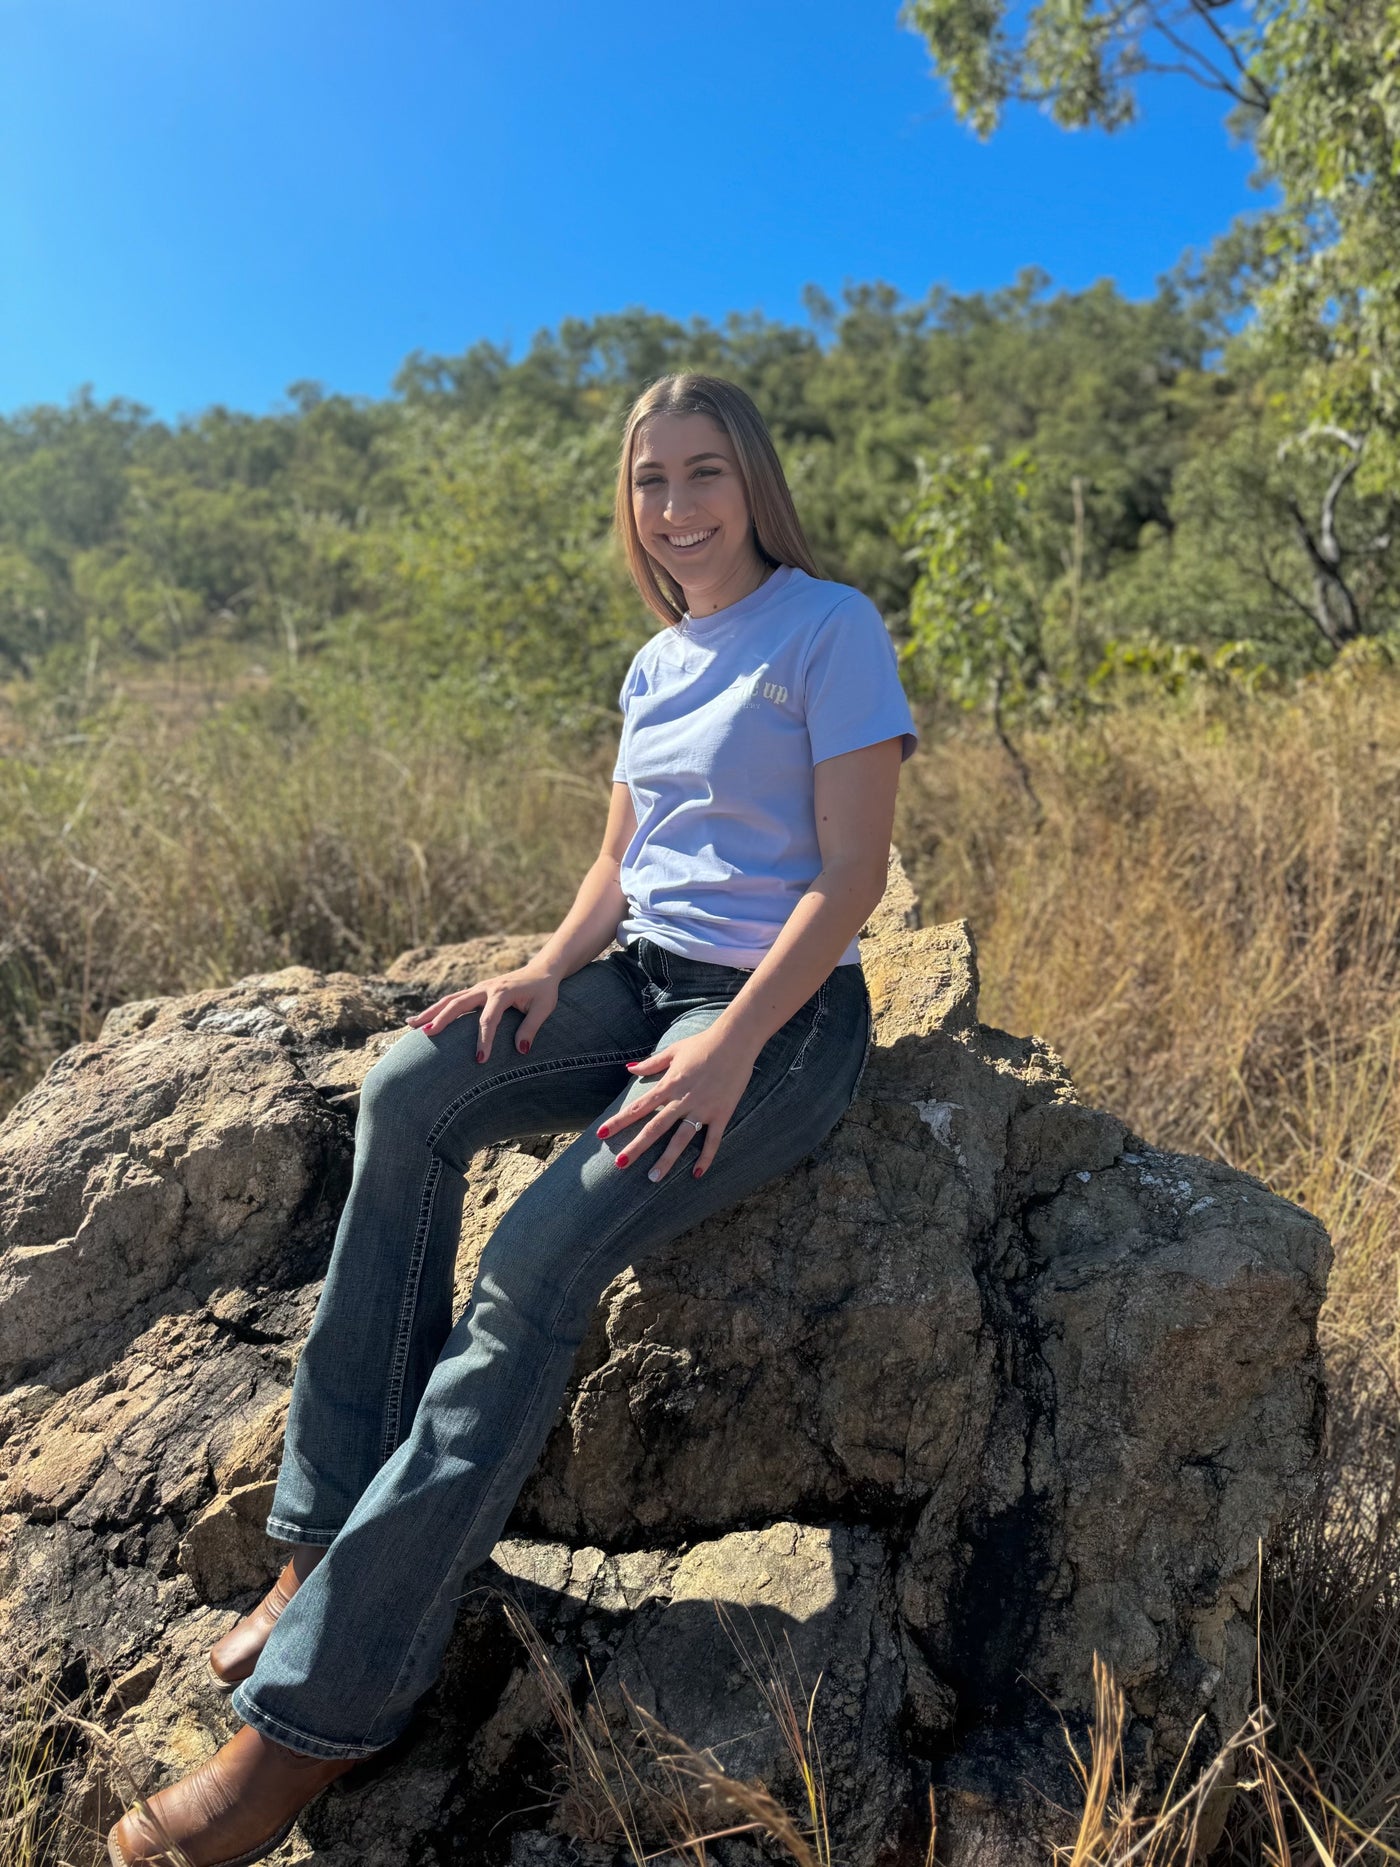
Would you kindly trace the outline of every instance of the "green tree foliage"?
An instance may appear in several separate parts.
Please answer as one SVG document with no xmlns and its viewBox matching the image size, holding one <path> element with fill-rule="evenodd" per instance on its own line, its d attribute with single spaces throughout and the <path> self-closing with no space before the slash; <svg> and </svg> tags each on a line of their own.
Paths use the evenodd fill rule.
<svg viewBox="0 0 1400 1867">
<path fill-rule="evenodd" d="M 1347 430 L 1366 454 L 1358 475 L 1358 491 L 1400 487 L 1400 105 L 1400 7 L 1392 0 L 1291 0 L 1269 11 L 1254 64 L 1272 99 L 1255 138 L 1262 166 L 1283 190 L 1284 207 L 1271 217 L 1269 263 L 1255 284 L 1260 346 L 1282 356 L 1300 372 L 1299 398 L 1310 419 Z"/>
<path fill-rule="evenodd" d="M 1396 484 L 1400 406 L 1400 7 L 1390 0 L 1043 0 L 1011 26 L 1006 0 L 905 0 L 900 20 L 924 39 L 959 115 L 986 136 L 1010 100 L 1038 101 L 1063 127 L 1118 129 L 1135 115 L 1135 82 L 1146 72 L 1178 72 L 1220 93 L 1234 131 L 1250 139 L 1260 163 L 1256 181 L 1276 188 L 1279 200 L 1219 242 L 1215 270 L 1235 270 L 1234 300 L 1256 314 L 1242 352 L 1256 362 L 1287 362 L 1304 373 L 1295 400 L 1305 419 L 1348 429 L 1367 455 L 1358 489 Z"/>
<path fill-rule="evenodd" d="M 172 426 L 131 404 L 77 397 L 67 409 L 35 408 L 0 422 L 0 672 L 92 687 L 104 668 L 212 653 L 304 673 L 312 666 L 412 692 L 432 682 L 472 719 L 526 714 L 569 730 L 612 729 L 617 683 L 631 651 L 656 625 L 629 585 L 609 526 L 618 441 L 629 400 L 661 372 L 697 366 L 741 381 L 768 416 L 823 572 L 869 592 L 891 624 L 919 690 L 998 699 L 1000 709 L 1075 692 L 1113 644 L 1138 638 L 1219 646 L 1245 639 L 1278 668 L 1315 666 L 1353 636 L 1393 626 L 1392 503 L 1383 475 L 1369 477 L 1377 440 L 1334 421 L 1296 422 L 1287 363 L 1218 350 L 1221 314 L 1215 275 L 1168 280 L 1151 300 L 1131 302 L 1107 282 L 1070 294 L 1029 270 L 999 292 L 904 299 L 883 282 L 848 287 L 839 306 L 809 289 L 805 327 L 753 317 L 683 324 L 639 309 L 540 333 L 518 361 L 487 344 L 454 357 L 411 357 L 385 400 L 348 399 L 299 383 L 281 412 L 259 418 L 219 408 Z M 989 637 L 963 674 L 955 639 L 971 654 L 972 616 Z M 1030 678 L 1032 646 L 1050 674 Z"/>
<path fill-rule="evenodd" d="M 911 304 L 883 284 L 849 288 L 840 308 L 809 292 L 810 327 L 734 316 L 721 328 L 635 312 L 541 333 L 517 363 L 485 344 L 458 358 L 410 358 L 394 397 L 372 404 L 298 385 L 288 411 L 259 419 L 218 408 L 173 428 L 124 403 L 32 410 L 0 424 L 0 634 L 10 667 L 29 670 L 54 647 L 156 658 L 209 639 L 280 657 L 346 653 L 483 683 L 565 716 L 612 708 L 621 661 L 649 625 L 607 540 L 618 437 L 627 403 L 645 383 L 668 369 L 706 367 L 743 383 L 769 417 L 823 570 L 868 590 L 898 631 L 905 626 L 915 573 L 894 532 L 916 486 L 916 459 L 955 445 L 1035 446 L 1048 521 L 1067 535 L 1075 475 L 1088 487 L 1086 553 L 1094 574 L 1131 550 L 1145 520 L 1162 517 L 1186 435 L 1166 393 L 1183 370 L 1199 367 L 1209 337 L 1179 291 L 1136 305 L 1105 283 L 1086 293 L 1051 295 L 1044 275 L 1027 273 L 1003 292 L 960 297 L 937 290 Z"/>
<path fill-rule="evenodd" d="M 1030 495 L 1035 465 L 1023 449 L 1000 461 L 989 446 L 982 444 L 945 454 L 932 464 L 920 459 L 918 493 L 898 533 L 918 571 L 904 656 L 916 690 L 939 692 L 971 709 L 989 703 L 999 718 L 1002 706 L 1024 707 L 1049 677 L 1043 631 L 1046 597 L 1035 576 L 1035 526 Z"/>
<path fill-rule="evenodd" d="M 1167 402 L 1187 417 L 1188 450 L 1173 463 L 1168 509 L 1146 518 L 1131 556 L 1096 583 L 1088 604 L 1109 634 L 1162 632 L 1216 643 L 1252 637 L 1272 660 L 1325 659 L 1358 638 L 1395 627 L 1396 595 L 1390 548 L 1400 469 L 1400 11 L 1394 0 L 1044 0 L 1022 12 L 998 0 L 906 0 L 900 20 L 924 39 L 960 117 L 987 136 L 1012 100 L 1037 102 L 1065 128 L 1119 129 L 1134 117 L 1137 81 L 1146 72 L 1176 72 L 1219 92 L 1234 131 L 1251 139 L 1258 161 L 1257 181 L 1274 186 L 1276 201 L 1222 235 L 1197 275 L 1196 309 L 1225 340 L 1223 363 L 1203 381 L 1185 372 Z"/>
<path fill-rule="evenodd" d="M 1247 130 L 1268 108 L 1272 90 L 1258 63 L 1260 11 L 1237 0 L 1041 0 L 1023 11 L 1004 0 L 905 0 L 899 20 L 925 40 L 959 116 L 985 137 L 996 129 L 1007 102 L 1040 103 L 1061 127 L 1118 129 L 1136 118 L 1136 81 L 1146 73 L 1179 73 L 1220 94 L 1235 106 L 1237 127 Z"/>
<path fill-rule="evenodd" d="M 637 641 L 637 600 L 609 530 L 616 442 L 599 422 L 562 435 L 512 430 L 496 415 L 466 425 L 431 415 L 403 425 L 389 454 L 402 502 L 390 520 L 359 535 L 355 556 L 373 624 L 368 633 L 376 651 L 400 655 L 424 679 L 443 679 L 471 690 L 474 704 L 497 711 L 518 711 L 571 727 L 597 726 L 599 714 L 613 719 L 618 676 Z"/>
</svg>

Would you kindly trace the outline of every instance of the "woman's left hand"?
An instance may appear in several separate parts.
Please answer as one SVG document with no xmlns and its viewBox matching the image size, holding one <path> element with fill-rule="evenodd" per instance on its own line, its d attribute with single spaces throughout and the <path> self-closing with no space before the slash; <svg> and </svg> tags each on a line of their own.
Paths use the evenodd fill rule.
<svg viewBox="0 0 1400 1867">
<path fill-rule="evenodd" d="M 649 1179 L 662 1179 L 698 1131 L 703 1134 L 701 1153 L 692 1171 L 697 1179 L 709 1167 L 727 1124 L 741 1098 L 753 1070 L 754 1055 L 710 1028 L 665 1045 L 651 1056 L 626 1067 L 639 1077 L 665 1073 L 644 1093 L 605 1120 L 596 1132 L 603 1139 L 640 1120 L 646 1123 L 615 1158 L 622 1168 L 674 1127 L 670 1143 L 649 1172 Z M 697 1132 L 690 1121 L 704 1124 Z"/>
</svg>

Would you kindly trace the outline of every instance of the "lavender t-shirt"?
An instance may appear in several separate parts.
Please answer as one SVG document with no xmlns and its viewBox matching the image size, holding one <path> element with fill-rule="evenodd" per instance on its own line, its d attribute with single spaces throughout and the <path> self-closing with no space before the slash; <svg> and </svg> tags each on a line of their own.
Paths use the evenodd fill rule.
<svg viewBox="0 0 1400 1867">
<path fill-rule="evenodd" d="M 614 780 L 628 783 L 638 827 L 621 860 L 620 881 L 629 906 L 615 934 L 622 946 L 641 936 L 686 957 L 749 970 L 758 965 L 822 865 L 815 820 L 813 767 L 826 759 L 902 734 L 904 759 L 914 751 L 918 733 L 899 679 L 894 645 L 875 605 L 857 589 L 783 565 L 751 594 L 711 614 L 664 627 L 636 652 L 619 694 L 624 720 Z M 860 963 L 859 943 L 853 937 L 838 964 Z"/>
</svg>

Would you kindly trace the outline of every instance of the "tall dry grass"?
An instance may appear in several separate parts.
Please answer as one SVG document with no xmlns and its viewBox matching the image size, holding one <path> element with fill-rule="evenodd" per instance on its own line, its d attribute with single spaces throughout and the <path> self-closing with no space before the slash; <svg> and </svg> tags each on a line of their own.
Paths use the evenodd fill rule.
<svg viewBox="0 0 1400 1867">
<path fill-rule="evenodd" d="M 762 1782 L 730 1775 L 711 1749 L 698 1749 L 638 1704 L 624 1684 L 605 1700 L 584 1660 L 588 1689 L 577 1704 L 547 1644 L 519 1603 L 503 1599 L 506 1619 L 521 1642 L 555 1729 L 554 1774 L 545 1803 L 554 1827 L 569 1838 L 612 1845 L 631 1867 L 665 1859 L 705 1867 L 712 1844 L 741 1834 L 769 1843 L 772 1855 L 801 1867 L 839 1867 L 829 1822 L 827 1781 L 814 1716 L 821 1675 L 807 1686 L 789 1645 L 782 1653 L 750 1617 L 749 1633 L 741 1633 L 727 1604 L 713 1601 L 717 1616 L 802 1789 L 803 1815 L 797 1815 Z M 930 1792 L 923 1867 L 934 1867 L 937 1841 L 936 1808 Z"/>
<path fill-rule="evenodd" d="M 222 711 L 121 703 L 93 715 L 79 733 L 43 716 L 0 734 L 0 1117 L 71 1044 L 93 1038 L 112 1005 L 157 994 L 197 990 L 294 963 L 371 972 L 410 946 L 455 941 L 498 929 L 549 929 L 565 914 L 606 816 L 611 767 L 605 748 L 584 759 L 536 728 L 470 720 L 465 703 L 427 694 L 421 704 L 342 681 L 299 701 L 280 692 L 237 694 Z"/>
<path fill-rule="evenodd" d="M 194 1867 L 188 1856 L 164 1829 L 129 1758 L 126 1740 L 113 1727 L 124 1706 L 95 1653 L 85 1655 L 87 1678 L 74 1692 L 64 1681 L 62 1629 L 54 1625 L 40 1660 L 20 1674 L 0 1673 L 0 1867 L 90 1867 L 109 1858 L 104 1829 L 126 1807 L 139 1809 L 165 1845 L 166 1867 Z"/>
</svg>

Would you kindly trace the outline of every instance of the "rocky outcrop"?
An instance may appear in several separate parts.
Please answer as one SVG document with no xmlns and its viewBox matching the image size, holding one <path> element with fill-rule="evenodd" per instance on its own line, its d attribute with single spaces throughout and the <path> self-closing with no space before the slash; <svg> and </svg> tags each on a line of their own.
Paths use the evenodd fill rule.
<svg viewBox="0 0 1400 1867">
<path fill-rule="evenodd" d="M 617 1711 L 627 1696 L 736 1774 L 762 1777 L 802 1815 L 802 1783 L 765 1700 L 765 1678 L 812 1690 L 838 1854 L 861 1867 L 922 1859 L 930 1781 L 940 1802 L 940 1859 L 994 1867 L 1041 1860 L 1050 1798 L 1068 1800 L 1057 1714 L 1084 1717 L 1094 1652 L 1111 1662 L 1129 1697 L 1131 1761 L 1149 1775 L 1173 1761 L 1199 1718 L 1202 1752 L 1240 1721 L 1249 1699 L 1256 1541 L 1308 1490 L 1323 1400 L 1314 1326 L 1330 1255 L 1319 1223 L 1245 1174 L 1155 1148 L 1081 1102 L 1049 1046 L 979 1024 L 974 944 L 965 923 L 924 929 L 898 862 L 862 946 L 878 1027 L 858 1097 L 826 1142 L 798 1168 L 617 1279 L 605 1295 L 555 1432 L 461 1618 L 445 1673 L 407 1738 L 308 1811 L 297 1849 L 326 1864 L 562 1860 L 561 1823 L 612 1861 L 605 1820 L 580 1789 L 549 1818 L 538 1806 L 554 1727 L 539 1678 L 500 1612 L 502 1592 L 525 1606 L 569 1688 Z M 58 1649 L 66 1688 L 99 1679 L 103 1718 L 161 1774 L 184 1771 L 227 1733 L 228 1708 L 205 1684 L 203 1652 L 276 1569 L 261 1531 L 289 1384 L 348 1181 L 357 1085 L 413 1007 L 535 951 L 540 935 L 405 954 L 382 978 L 286 971 L 114 1011 L 97 1041 L 68 1051 L 0 1127 L 0 1648 L 24 1669 Z M 570 1136 L 487 1150 L 470 1162 L 458 1297 L 499 1214 Z M 74 1751 L 65 1858 L 81 1860 L 80 1824 L 101 1822 L 101 1776 Z M 742 1838 L 715 1844 L 716 1860 L 756 1858 Z"/>
</svg>

